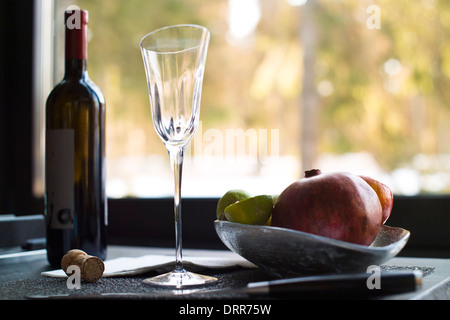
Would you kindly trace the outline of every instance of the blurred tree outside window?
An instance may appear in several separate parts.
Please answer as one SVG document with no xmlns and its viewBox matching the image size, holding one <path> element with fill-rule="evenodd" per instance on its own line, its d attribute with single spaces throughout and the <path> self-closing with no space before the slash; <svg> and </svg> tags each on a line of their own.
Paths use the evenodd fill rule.
<svg viewBox="0 0 450 320">
<path fill-rule="evenodd" d="M 146 81 L 139 45 L 141 38 L 157 28 L 177 24 L 200 24 L 211 30 L 211 41 L 208 53 L 202 96 L 200 126 L 188 150 L 183 173 L 183 197 L 216 197 L 233 188 L 245 189 L 254 194 L 277 194 L 292 182 L 302 177 L 305 170 L 319 167 L 323 172 L 345 171 L 372 176 L 389 185 L 396 194 L 446 193 L 450 191 L 450 71 L 450 2 L 443 0 L 214 0 L 80 0 L 76 1 L 56 0 L 55 18 L 62 20 L 63 12 L 69 5 L 74 4 L 90 12 L 88 69 L 91 77 L 103 91 L 107 101 L 107 188 L 109 197 L 157 197 L 172 196 L 172 177 L 166 150 L 153 129 Z M 55 31 L 58 35 L 55 81 L 62 79 L 63 55 L 60 23 L 55 23 Z"/>
</svg>

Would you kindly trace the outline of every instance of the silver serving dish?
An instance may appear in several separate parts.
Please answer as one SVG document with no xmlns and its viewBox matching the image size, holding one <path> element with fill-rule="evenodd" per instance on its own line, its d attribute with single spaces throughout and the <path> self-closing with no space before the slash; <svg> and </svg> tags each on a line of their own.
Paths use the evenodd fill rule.
<svg viewBox="0 0 450 320">
<path fill-rule="evenodd" d="M 216 220 L 215 227 L 218 236 L 228 248 L 254 264 L 280 277 L 285 277 L 316 274 L 333 273 L 367 272 L 368 266 L 382 264 L 398 254 L 409 240 L 410 232 L 405 229 L 383 225 L 377 237 L 370 246 L 359 245 L 299 231 L 276 227 L 248 225 Z"/>
</svg>

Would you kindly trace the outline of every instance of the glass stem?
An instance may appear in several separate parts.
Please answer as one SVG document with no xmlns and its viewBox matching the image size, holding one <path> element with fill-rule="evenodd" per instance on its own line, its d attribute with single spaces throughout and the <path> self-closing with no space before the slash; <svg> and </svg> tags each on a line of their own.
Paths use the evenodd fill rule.
<svg viewBox="0 0 450 320">
<path fill-rule="evenodd" d="M 182 169 L 185 147 L 173 146 L 167 146 L 169 154 L 170 160 L 171 165 L 174 176 L 174 209 L 175 231 L 175 243 L 176 247 L 175 256 L 175 271 L 184 271 L 182 259 L 182 228 L 181 205 L 181 191 L 182 173 Z"/>
</svg>

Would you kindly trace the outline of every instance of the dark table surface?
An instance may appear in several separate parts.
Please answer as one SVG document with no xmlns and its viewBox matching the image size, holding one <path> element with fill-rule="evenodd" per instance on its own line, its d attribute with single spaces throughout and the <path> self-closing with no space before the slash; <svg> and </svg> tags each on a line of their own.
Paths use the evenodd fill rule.
<svg viewBox="0 0 450 320">
<path fill-rule="evenodd" d="M 178 300 L 193 299 L 245 299 L 249 297 L 239 292 L 220 291 L 216 289 L 239 288 L 244 287 L 250 282 L 256 282 L 276 279 L 276 277 L 259 268 L 249 268 L 235 267 L 224 269 L 203 269 L 201 273 L 218 277 L 218 283 L 194 292 L 157 288 L 143 284 L 142 280 L 154 274 L 154 272 L 132 276 L 127 276 L 103 278 L 94 283 L 82 282 L 80 290 L 68 289 L 65 278 L 53 278 L 42 276 L 41 272 L 51 270 L 47 262 L 45 249 L 26 252 L 0 254 L 0 300 L 45 299 L 49 297 L 55 297 L 67 299 L 136 299 L 161 300 L 174 299 Z M 450 259 L 415 258 L 397 257 L 382 265 L 387 270 L 420 270 L 424 274 L 422 286 L 414 292 L 385 296 L 381 299 L 450 299 Z M 120 257 L 137 257 L 154 254 L 162 254 L 173 255 L 174 249 L 112 246 L 108 250 L 108 260 Z M 184 256 L 232 257 L 236 255 L 230 251 L 184 249 Z"/>
</svg>

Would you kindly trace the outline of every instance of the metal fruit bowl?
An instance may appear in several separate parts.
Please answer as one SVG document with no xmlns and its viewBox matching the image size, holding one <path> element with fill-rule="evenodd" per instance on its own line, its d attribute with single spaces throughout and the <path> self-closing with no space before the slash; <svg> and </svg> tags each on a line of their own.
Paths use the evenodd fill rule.
<svg viewBox="0 0 450 320">
<path fill-rule="evenodd" d="M 294 230 L 276 227 L 248 225 L 216 220 L 214 223 L 217 234 L 224 244 L 231 250 L 251 262 L 275 275 L 282 277 L 330 273 L 366 272 L 369 265 L 380 265 L 397 255 L 407 243 L 410 235 L 409 231 L 405 229 L 383 225 L 377 237 L 370 246 L 359 245 Z"/>
</svg>

